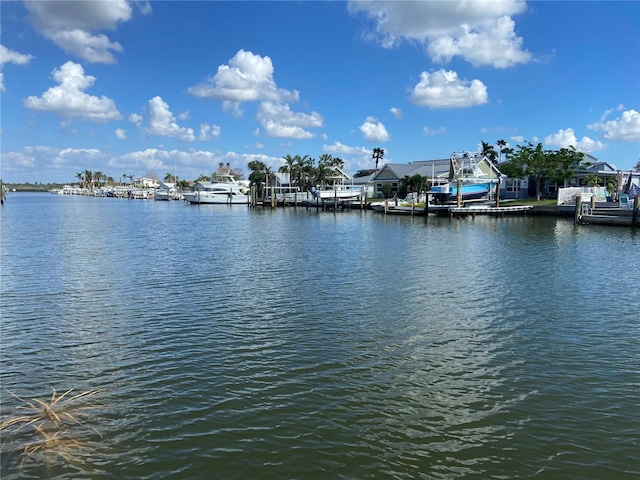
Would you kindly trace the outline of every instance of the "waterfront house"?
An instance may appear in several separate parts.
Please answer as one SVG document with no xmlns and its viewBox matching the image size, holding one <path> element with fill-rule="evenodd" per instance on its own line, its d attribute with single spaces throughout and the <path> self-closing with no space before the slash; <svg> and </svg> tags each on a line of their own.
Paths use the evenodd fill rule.
<svg viewBox="0 0 640 480">
<path fill-rule="evenodd" d="M 395 195 L 401 190 L 404 182 L 408 182 L 410 178 L 419 175 L 426 179 L 428 187 L 440 185 L 448 182 L 452 175 L 450 158 L 442 159 L 412 162 L 407 164 L 391 163 L 386 164 L 368 179 L 367 192 L 367 198 L 384 198 L 383 190 L 385 185 L 390 185 L 391 189 L 391 196 Z M 477 166 L 487 180 L 496 179 L 500 176 L 500 172 L 496 166 L 484 156 L 477 164 Z"/>
</svg>

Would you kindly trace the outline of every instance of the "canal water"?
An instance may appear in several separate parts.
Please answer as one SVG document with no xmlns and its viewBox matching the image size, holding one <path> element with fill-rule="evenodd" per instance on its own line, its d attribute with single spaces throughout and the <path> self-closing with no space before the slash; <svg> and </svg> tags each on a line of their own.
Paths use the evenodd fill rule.
<svg viewBox="0 0 640 480">
<path fill-rule="evenodd" d="M 10 195 L 0 212 L 0 360 L 1 410 L 3 423 L 22 415 L 36 421 L 3 426 L 0 478 L 224 479 L 467 479 L 633 479 L 640 477 L 640 233 L 634 229 L 573 225 L 572 219 L 531 217 L 450 219 L 397 217 L 370 211 L 325 212 L 303 208 L 271 209 L 19 193 Z M 53 404 L 45 414 L 37 400 Z"/>
</svg>

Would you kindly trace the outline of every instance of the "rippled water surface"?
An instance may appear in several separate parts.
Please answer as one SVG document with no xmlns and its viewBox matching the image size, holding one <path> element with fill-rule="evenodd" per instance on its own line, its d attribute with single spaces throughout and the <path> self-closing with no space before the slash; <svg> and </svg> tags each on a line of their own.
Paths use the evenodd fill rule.
<svg viewBox="0 0 640 480">
<path fill-rule="evenodd" d="M 243 206 L 192 206 L 181 203 L 57 196 L 45 194 L 11 194 L 1 210 L 1 311 L 0 336 L 2 421 L 31 411 L 19 408 L 74 388 L 58 405 L 62 424 L 43 433 L 28 427 L 3 429 L 1 478 L 238 479 L 260 478 L 529 479 L 628 479 L 640 477 L 640 235 L 627 228 L 575 227 L 570 219 L 520 217 L 460 219 L 389 217 L 369 211 L 322 212 L 300 208 L 250 210 Z M 99 393 L 66 403 L 73 394 L 95 390 Z"/>
</svg>

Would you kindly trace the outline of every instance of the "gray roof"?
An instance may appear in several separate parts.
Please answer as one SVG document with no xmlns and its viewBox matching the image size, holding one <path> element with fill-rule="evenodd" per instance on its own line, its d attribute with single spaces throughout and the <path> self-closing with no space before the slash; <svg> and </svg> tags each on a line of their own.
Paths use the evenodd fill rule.
<svg viewBox="0 0 640 480">
<path fill-rule="evenodd" d="M 397 178 L 401 179 L 408 176 L 420 175 L 427 178 L 438 177 L 444 175 L 448 175 L 450 167 L 450 159 L 443 159 L 424 161 L 418 161 L 406 164 L 387 163 L 377 172 L 373 176 L 372 180 L 374 180 L 378 173 L 385 169 L 389 169 Z"/>
</svg>

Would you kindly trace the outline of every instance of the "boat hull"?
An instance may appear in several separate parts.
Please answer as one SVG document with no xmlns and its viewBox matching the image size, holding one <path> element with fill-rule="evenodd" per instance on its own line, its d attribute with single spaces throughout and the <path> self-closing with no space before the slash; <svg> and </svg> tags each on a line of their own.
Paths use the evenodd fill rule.
<svg viewBox="0 0 640 480">
<path fill-rule="evenodd" d="M 184 200 L 192 204 L 248 204 L 249 198 L 247 195 L 241 194 L 235 192 L 229 193 L 222 193 L 200 192 L 193 192 L 183 193 Z"/>
<path fill-rule="evenodd" d="M 475 183 L 463 184 L 461 187 L 462 200 L 469 200 L 480 199 L 488 195 L 491 189 L 491 184 L 489 181 L 484 183 Z M 429 193 L 440 194 L 448 194 L 452 197 L 457 197 L 458 193 L 458 189 L 456 184 L 451 185 L 434 186 Z"/>
</svg>

